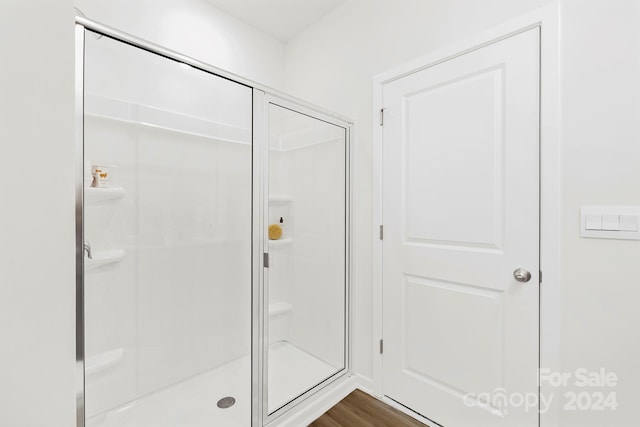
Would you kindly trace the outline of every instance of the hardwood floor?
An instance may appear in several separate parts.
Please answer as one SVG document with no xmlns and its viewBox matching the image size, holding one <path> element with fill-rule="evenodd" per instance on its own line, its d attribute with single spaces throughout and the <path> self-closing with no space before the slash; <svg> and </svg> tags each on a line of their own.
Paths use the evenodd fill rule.
<svg viewBox="0 0 640 427">
<path fill-rule="evenodd" d="M 359 390 L 355 390 L 336 405 L 319 418 L 309 425 L 309 427 L 429 427 L 424 424 L 380 401 Z"/>
</svg>

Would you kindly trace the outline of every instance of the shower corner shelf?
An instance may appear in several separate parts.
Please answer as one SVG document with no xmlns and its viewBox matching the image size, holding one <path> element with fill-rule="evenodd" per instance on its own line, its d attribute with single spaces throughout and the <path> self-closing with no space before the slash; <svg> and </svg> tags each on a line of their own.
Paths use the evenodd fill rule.
<svg viewBox="0 0 640 427">
<path fill-rule="evenodd" d="M 118 348 L 88 358 L 86 362 L 85 373 L 87 376 L 91 376 L 107 370 L 116 366 L 122 362 L 125 352 L 123 348 Z"/>
<path fill-rule="evenodd" d="M 284 314 L 291 312 L 293 308 L 292 304 L 284 302 L 280 302 L 276 303 L 273 303 L 269 304 L 269 316 L 272 317 Z"/>
<path fill-rule="evenodd" d="M 153 130 L 163 132 L 171 132 L 216 140 L 222 142 L 246 144 L 251 144 L 251 130 L 247 128 L 239 128 L 229 124 L 215 122 L 147 105 L 110 98 L 95 94 L 86 94 L 85 99 L 85 117 L 102 120 L 107 120 L 129 126 L 136 126 L 140 129 Z"/>
<path fill-rule="evenodd" d="M 293 238 L 282 238 L 284 239 L 273 240 L 269 240 L 269 248 L 273 249 L 278 248 L 280 248 L 291 245 L 293 242 Z"/>
<path fill-rule="evenodd" d="M 119 187 L 103 188 L 89 187 L 85 187 L 85 199 L 87 203 L 95 203 L 108 200 L 115 199 L 120 199 L 126 196 L 126 189 Z"/>
<path fill-rule="evenodd" d="M 88 271 L 112 264 L 118 263 L 125 257 L 126 253 L 124 250 L 108 250 L 106 251 L 98 251 L 94 252 L 92 259 L 86 258 L 85 256 L 85 269 Z"/>
<path fill-rule="evenodd" d="M 294 200 L 292 196 L 284 195 L 276 195 L 278 196 L 273 196 L 269 197 L 269 203 L 274 204 L 283 204 L 290 203 Z"/>
</svg>

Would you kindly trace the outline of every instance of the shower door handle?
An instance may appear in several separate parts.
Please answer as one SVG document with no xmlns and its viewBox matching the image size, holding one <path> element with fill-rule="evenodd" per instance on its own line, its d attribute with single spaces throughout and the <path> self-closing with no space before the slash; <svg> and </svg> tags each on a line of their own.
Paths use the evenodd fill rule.
<svg viewBox="0 0 640 427">
<path fill-rule="evenodd" d="M 92 249 L 90 244 L 88 241 L 84 241 L 83 248 L 83 249 L 87 254 L 88 259 L 93 259 L 92 254 Z"/>
</svg>

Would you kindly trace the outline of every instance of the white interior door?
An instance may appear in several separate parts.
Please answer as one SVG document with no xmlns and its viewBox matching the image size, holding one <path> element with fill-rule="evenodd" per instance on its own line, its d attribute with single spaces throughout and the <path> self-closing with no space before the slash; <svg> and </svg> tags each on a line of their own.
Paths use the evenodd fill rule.
<svg viewBox="0 0 640 427">
<path fill-rule="evenodd" d="M 537 396 L 539 285 L 539 33 L 538 27 L 499 41 L 384 85 L 385 122 L 383 129 L 383 272 L 384 394 L 443 426 L 447 427 L 480 426 L 537 427 L 537 406 L 532 403 Z M 529 282 L 517 281 L 513 271 L 520 268 L 531 273 Z M 520 405 L 520 396 L 529 400 Z"/>
</svg>

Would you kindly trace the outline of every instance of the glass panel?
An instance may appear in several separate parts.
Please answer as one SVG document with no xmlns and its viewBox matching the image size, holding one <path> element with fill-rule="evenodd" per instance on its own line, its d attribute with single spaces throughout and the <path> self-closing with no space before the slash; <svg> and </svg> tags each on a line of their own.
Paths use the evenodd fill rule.
<svg viewBox="0 0 640 427">
<path fill-rule="evenodd" d="M 268 208 L 269 238 L 268 301 L 269 299 L 267 365 L 268 377 L 268 412 L 272 413 L 302 394 L 345 368 L 346 240 L 346 129 L 303 114 L 271 104 L 269 108 L 269 203 Z"/>
<path fill-rule="evenodd" d="M 85 103 L 85 238 L 91 249 L 91 259 L 85 255 L 86 425 L 96 427 L 205 425 L 244 427 L 251 425 L 251 269 L 252 89 L 151 53 L 89 32 L 86 38 Z M 227 396 L 221 405 L 236 404 L 220 409 L 215 403 Z"/>
</svg>

